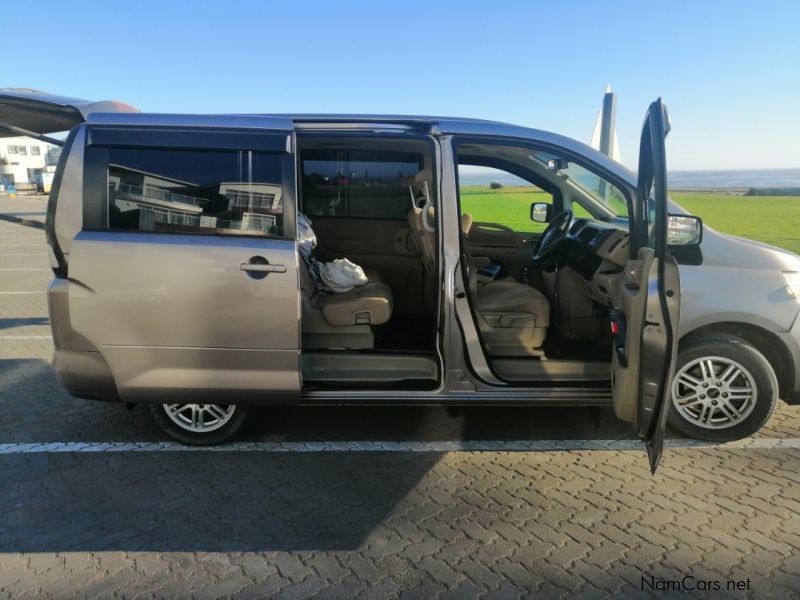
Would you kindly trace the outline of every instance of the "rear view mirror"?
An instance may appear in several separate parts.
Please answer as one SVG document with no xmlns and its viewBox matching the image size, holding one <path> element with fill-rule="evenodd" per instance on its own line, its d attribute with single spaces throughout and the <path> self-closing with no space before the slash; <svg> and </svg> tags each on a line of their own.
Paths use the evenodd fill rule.
<svg viewBox="0 0 800 600">
<path fill-rule="evenodd" d="M 552 204 L 541 202 L 531 203 L 530 210 L 530 219 L 535 222 L 542 223 L 549 223 L 552 218 L 552 213 L 553 209 Z"/>
<path fill-rule="evenodd" d="M 668 226 L 667 239 L 668 245 L 685 247 L 698 246 L 702 240 L 703 224 L 701 219 L 695 216 L 670 214 L 668 218 Z"/>
<path fill-rule="evenodd" d="M 557 172 L 569 167 L 567 159 L 557 158 L 555 159 L 549 159 L 547 162 L 547 170 L 553 172 Z"/>
</svg>

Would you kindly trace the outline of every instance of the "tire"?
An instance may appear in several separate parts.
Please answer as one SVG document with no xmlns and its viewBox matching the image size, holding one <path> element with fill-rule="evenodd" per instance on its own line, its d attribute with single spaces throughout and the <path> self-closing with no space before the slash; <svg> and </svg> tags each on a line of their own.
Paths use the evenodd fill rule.
<svg viewBox="0 0 800 600">
<path fill-rule="evenodd" d="M 777 378 L 767 359 L 750 343 L 733 335 L 721 333 L 711 333 L 690 339 L 679 351 L 670 396 L 669 423 L 672 428 L 684 434 L 697 439 L 720 442 L 737 440 L 754 434 L 766 423 L 774 410 L 779 396 L 779 386 Z"/>
<path fill-rule="evenodd" d="M 147 404 L 152 417 L 159 427 L 172 438 L 184 444 L 200 446 L 221 444 L 232 439 L 246 429 L 252 420 L 254 408 L 244 405 L 174 404 L 155 404 Z M 200 425 L 193 427 L 191 423 L 194 414 L 203 414 L 194 421 Z"/>
</svg>

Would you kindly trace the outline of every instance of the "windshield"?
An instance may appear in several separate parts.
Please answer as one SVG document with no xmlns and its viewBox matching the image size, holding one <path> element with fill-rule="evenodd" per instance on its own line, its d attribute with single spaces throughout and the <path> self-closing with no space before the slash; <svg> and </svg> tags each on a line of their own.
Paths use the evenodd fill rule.
<svg viewBox="0 0 800 600">
<path fill-rule="evenodd" d="M 532 157 L 546 165 L 551 161 L 560 161 L 565 162 L 567 166 L 558 170 L 558 175 L 565 179 L 571 185 L 600 204 L 619 217 L 628 217 L 628 207 L 626 198 L 618 188 L 597 174 L 574 162 L 566 162 L 562 158 L 546 152 L 535 152 Z"/>
</svg>

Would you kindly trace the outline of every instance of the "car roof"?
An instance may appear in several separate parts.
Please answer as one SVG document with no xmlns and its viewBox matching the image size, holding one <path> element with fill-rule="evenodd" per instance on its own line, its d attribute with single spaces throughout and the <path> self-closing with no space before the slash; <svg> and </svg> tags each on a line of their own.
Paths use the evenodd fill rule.
<svg viewBox="0 0 800 600">
<path fill-rule="evenodd" d="M 370 114 L 316 114 L 294 113 L 244 114 L 188 114 L 132 113 L 117 112 L 113 113 L 91 113 L 86 120 L 91 124 L 116 125 L 221 127 L 275 129 L 306 129 L 315 125 L 333 124 L 341 126 L 344 131 L 348 124 L 355 126 L 367 124 L 379 126 L 433 129 L 444 135 L 483 136 L 529 140 L 560 147 L 572 153 L 585 157 L 613 174 L 635 185 L 636 175 L 624 166 L 590 146 L 574 139 L 551 132 L 492 120 L 439 116 Z"/>
</svg>

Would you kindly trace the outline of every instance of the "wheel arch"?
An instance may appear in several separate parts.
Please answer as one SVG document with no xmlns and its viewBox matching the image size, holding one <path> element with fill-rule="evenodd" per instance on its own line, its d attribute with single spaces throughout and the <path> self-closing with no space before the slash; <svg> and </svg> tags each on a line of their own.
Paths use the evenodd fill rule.
<svg viewBox="0 0 800 600">
<path fill-rule="evenodd" d="M 754 346 L 757 350 L 763 354 L 772 367 L 778 380 L 779 386 L 780 398 L 787 399 L 792 395 L 794 389 L 795 375 L 795 369 L 790 351 L 779 337 L 772 332 L 759 326 L 748 323 L 729 321 L 723 321 L 704 325 L 685 333 L 679 340 L 679 350 L 688 343 L 709 333 L 726 333 L 741 338 Z"/>
</svg>

